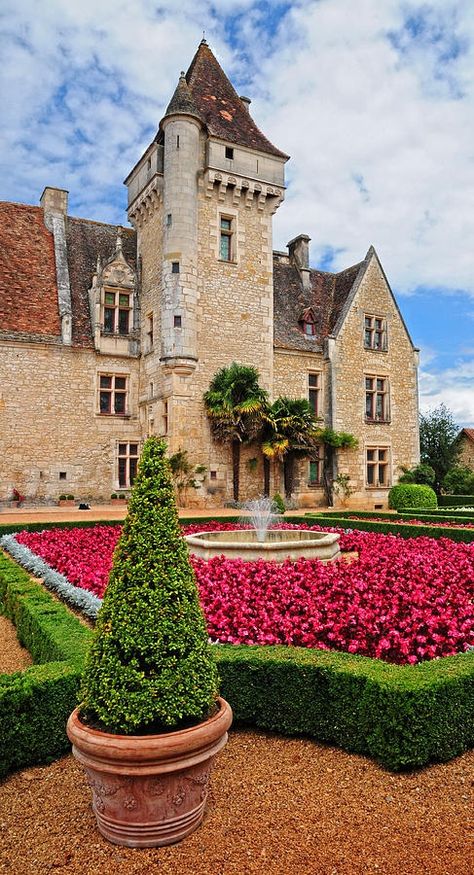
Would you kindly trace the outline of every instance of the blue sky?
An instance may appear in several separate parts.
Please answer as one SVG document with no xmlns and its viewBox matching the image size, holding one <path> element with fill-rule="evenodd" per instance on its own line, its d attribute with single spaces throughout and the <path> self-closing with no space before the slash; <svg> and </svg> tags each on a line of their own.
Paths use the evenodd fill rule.
<svg viewBox="0 0 474 875">
<path fill-rule="evenodd" d="M 421 407 L 425 410 L 446 402 L 460 425 L 474 427 L 474 6 L 471 0 L 435 0 L 429 3 L 398 0 L 299 0 L 291 2 L 236 0 L 171 0 L 81 0 L 80 5 L 64 0 L 3 0 L 0 16 L 3 55 L 0 73 L 0 92 L 4 95 L 0 136 L 0 199 L 37 203 L 45 184 L 69 189 L 71 214 L 126 224 L 124 178 L 152 138 L 182 69 L 186 69 L 204 32 L 210 44 L 238 91 L 252 98 L 251 113 L 273 143 L 293 156 L 287 166 L 287 199 L 275 216 L 274 247 L 280 249 L 299 232 L 311 235 L 311 263 L 325 269 L 341 269 L 362 259 L 371 243 L 375 245 L 417 347 L 421 347 Z"/>
</svg>

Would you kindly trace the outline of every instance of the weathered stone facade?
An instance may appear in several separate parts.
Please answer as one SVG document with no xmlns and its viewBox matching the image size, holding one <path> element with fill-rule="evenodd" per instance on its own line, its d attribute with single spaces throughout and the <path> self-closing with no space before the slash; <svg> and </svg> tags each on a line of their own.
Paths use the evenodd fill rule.
<svg viewBox="0 0 474 875">
<path fill-rule="evenodd" d="M 302 235 L 289 243 L 289 253 L 272 253 L 272 216 L 283 199 L 285 155 L 266 140 L 249 115 L 248 100 L 239 98 L 203 41 L 186 76 L 182 75 L 155 139 L 128 176 L 129 218 L 135 232 L 67 217 L 67 192 L 47 188 L 41 209 L 4 205 L 10 231 L 3 234 L 3 310 L 0 302 L 0 360 L 2 371 L 0 426 L 4 440 L 0 474 L 2 499 L 14 488 L 34 500 L 48 500 L 70 492 L 77 498 L 105 498 L 130 486 L 140 442 L 150 433 L 165 436 L 171 452 L 187 449 L 191 463 L 206 466 L 198 489 L 187 496 L 190 504 L 213 507 L 232 496 L 231 450 L 213 442 L 201 398 L 216 370 L 235 361 L 256 366 L 271 399 L 281 395 L 310 398 L 323 425 L 356 435 L 360 448 L 337 453 L 333 475 L 349 475 L 352 492 L 348 505 L 385 506 L 389 485 L 397 479 L 400 465 L 414 465 L 418 459 L 417 356 L 374 250 L 360 263 L 337 275 L 309 268 L 309 237 Z M 299 462 L 295 496 L 302 506 L 325 503 L 321 454 Z M 261 452 L 257 444 L 242 448 L 241 498 L 262 494 L 263 478 Z M 279 465 L 272 466 L 272 492 L 284 490 Z M 25 241 L 11 233 L 11 222 L 16 222 Z"/>
<path fill-rule="evenodd" d="M 459 465 L 468 467 L 474 471 L 474 429 L 468 429 L 466 428 L 461 431 L 458 438 L 460 447 L 460 453 L 458 461 Z"/>
</svg>

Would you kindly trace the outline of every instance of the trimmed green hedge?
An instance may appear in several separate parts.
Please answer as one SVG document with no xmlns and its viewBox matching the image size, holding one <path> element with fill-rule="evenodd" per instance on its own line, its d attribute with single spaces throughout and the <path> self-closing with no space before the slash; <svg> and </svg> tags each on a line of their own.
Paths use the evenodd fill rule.
<svg viewBox="0 0 474 875">
<path fill-rule="evenodd" d="M 416 526 L 395 521 L 372 522 L 366 519 L 356 519 L 330 514 L 306 514 L 306 522 L 326 526 L 386 534 L 397 534 L 406 539 L 424 536 L 434 538 L 448 538 L 457 542 L 470 543 L 474 541 L 474 529 L 445 528 L 434 525 L 420 525 Z"/>
<path fill-rule="evenodd" d="M 215 652 L 221 679 L 221 692 L 233 708 L 236 725 L 253 726 L 289 735 L 307 735 L 321 742 L 337 745 L 345 750 L 371 756 L 391 770 L 419 767 L 431 761 L 446 761 L 474 745 L 474 652 L 411 666 L 393 666 L 378 660 L 341 653 L 300 648 L 216 645 Z M 4 613 L 16 623 L 20 641 L 27 647 L 37 664 L 21 673 L 0 676 L 0 773 L 56 758 L 70 749 L 65 732 L 66 719 L 76 702 L 80 671 L 92 633 L 18 566 L 0 553 L 0 596 Z M 350 527 L 378 530 L 385 525 L 353 520 Z M 348 527 L 347 519 L 320 516 L 313 519 Z M 404 537 L 414 537 L 413 527 L 404 526 Z M 311 521 L 309 515 L 292 521 Z"/>
<path fill-rule="evenodd" d="M 398 512 L 356 511 L 349 512 L 333 511 L 327 511 L 321 512 L 327 517 L 333 516 L 347 520 L 354 519 L 373 519 L 391 521 L 394 523 L 403 523 L 404 520 L 414 519 L 429 522 L 436 526 L 436 522 L 447 522 L 464 524 L 467 522 L 474 522 L 474 512 L 463 511 L 458 513 L 454 512 L 448 512 L 442 509 L 435 509 L 429 510 L 416 508 L 409 510 L 402 510 Z"/>
<path fill-rule="evenodd" d="M 390 665 L 378 660 L 341 653 L 279 646 L 217 646 L 216 651 L 222 694 L 232 705 L 235 723 L 257 727 L 289 735 L 305 734 L 321 742 L 336 745 L 348 751 L 371 756 L 387 768 L 395 771 L 422 766 L 431 761 L 446 761 L 474 745 L 474 653 L 468 653 L 411 666 Z"/>
<path fill-rule="evenodd" d="M 9 675 L 0 673 L 0 777 L 10 770 L 49 761 L 67 752 L 70 748 L 65 729 L 67 719 L 76 702 L 84 657 L 92 634 L 64 605 L 57 601 L 37 583 L 31 580 L 27 573 L 0 552 L 0 610 L 15 624 L 19 640 L 29 651 L 35 664 L 24 671 Z"/>
<path fill-rule="evenodd" d="M 388 496 L 388 501 L 389 507 L 399 511 L 405 508 L 418 507 L 423 506 L 427 508 L 437 508 L 437 496 L 433 489 L 427 485 L 411 483 L 400 483 L 393 486 L 390 490 Z"/>
<path fill-rule="evenodd" d="M 418 514 L 428 515 L 432 517 L 441 517 L 447 521 L 454 519 L 463 518 L 474 519 L 474 511 L 462 510 L 453 506 L 453 510 L 449 510 L 445 507 L 439 507 L 431 509 L 421 508 L 412 508 L 408 511 L 403 510 L 399 512 L 401 516 L 414 516 Z"/>
<path fill-rule="evenodd" d="M 438 500 L 438 503 L 440 507 L 447 506 L 474 506 L 474 495 L 441 495 Z"/>
<path fill-rule="evenodd" d="M 17 524 L 0 524 L 0 536 L 7 534 L 11 534 L 20 531 L 28 531 L 33 532 L 42 531 L 46 529 L 58 529 L 85 528 L 97 526 L 115 526 L 123 524 L 123 520 L 112 519 L 96 520 L 72 521 L 21 523 L 20 518 Z M 180 524 L 191 524 L 204 523 L 216 521 L 216 516 L 209 516 L 207 517 L 192 517 L 184 519 L 180 519 Z M 238 522 L 242 519 L 239 516 L 222 518 L 226 522 Z"/>
</svg>

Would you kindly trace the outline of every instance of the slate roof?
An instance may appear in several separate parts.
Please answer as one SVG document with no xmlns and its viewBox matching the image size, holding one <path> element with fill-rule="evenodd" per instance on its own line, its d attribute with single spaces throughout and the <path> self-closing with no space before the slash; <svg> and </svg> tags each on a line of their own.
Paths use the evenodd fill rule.
<svg viewBox="0 0 474 875">
<path fill-rule="evenodd" d="M 186 74 L 186 78 L 195 106 L 206 123 L 209 132 L 212 136 L 286 159 L 289 157 L 273 145 L 258 128 L 206 42 L 204 39 L 200 44 Z"/>
<path fill-rule="evenodd" d="M 98 255 L 105 262 L 114 254 L 117 236 L 117 226 L 68 216 L 66 232 L 68 260 L 73 318 L 73 326 L 72 341 L 74 346 L 93 347 L 92 331 L 89 307 L 88 292 L 96 267 Z M 123 253 L 130 266 L 136 269 L 136 232 L 132 229 L 123 228 L 121 232 Z"/>
<path fill-rule="evenodd" d="M 332 333 L 348 300 L 355 281 L 364 262 L 359 263 L 339 273 L 334 274 L 313 269 L 310 270 L 310 289 L 304 289 L 298 270 L 289 261 L 276 254 L 274 258 L 274 339 L 275 345 L 282 348 L 313 352 L 321 351 L 324 339 Z M 300 323 L 305 312 L 311 310 L 315 320 L 316 333 L 312 336 L 303 335 Z"/>
<path fill-rule="evenodd" d="M 44 225 L 43 208 L 13 203 L 0 203 L 0 333 L 33 334 L 39 339 L 59 339 L 60 325 L 56 281 L 56 274 L 53 237 Z"/>
<path fill-rule="evenodd" d="M 193 96 L 185 77 L 185 73 L 181 73 L 180 79 L 165 113 L 165 117 L 175 114 L 185 114 L 194 116 L 203 121 L 203 117 L 199 111 L 194 100 Z"/>
<path fill-rule="evenodd" d="M 11 335 L 21 339 L 61 343 L 53 236 L 44 225 L 43 209 L 39 207 L 0 202 L 0 336 Z M 349 300 L 354 283 L 364 261 L 336 274 L 315 270 L 310 271 L 311 288 L 305 290 L 299 273 L 286 256 L 276 253 L 274 257 L 274 341 L 276 346 L 303 351 L 320 351 L 325 338 L 332 333 Z M 66 220 L 66 235 L 72 310 L 72 346 L 92 349 L 93 340 L 88 293 L 99 255 L 103 264 L 114 255 L 118 226 L 68 216 Z M 125 227 L 121 232 L 123 253 L 128 263 L 136 270 L 136 232 Z M 303 334 L 300 323 L 305 312 L 314 318 L 316 333 L 310 337 Z M 474 429 L 464 429 L 466 433 L 474 438 Z"/>
<path fill-rule="evenodd" d="M 61 337 L 53 234 L 45 227 L 43 208 L 35 206 L 0 202 L 0 338 L 7 336 L 22 340 L 42 341 L 50 343 L 61 343 Z M 66 235 L 72 310 L 72 345 L 78 347 L 92 347 L 93 343 L 88 294 L 99 254 L 104 263 L 114 254 L 117 234 L 117 226 L 68 217 L 66 221 Z M 132 267 L 136 268 L 136 233 L 131 229 L 122 229 L 122 244 L 124 256 Z"/>
</svg>

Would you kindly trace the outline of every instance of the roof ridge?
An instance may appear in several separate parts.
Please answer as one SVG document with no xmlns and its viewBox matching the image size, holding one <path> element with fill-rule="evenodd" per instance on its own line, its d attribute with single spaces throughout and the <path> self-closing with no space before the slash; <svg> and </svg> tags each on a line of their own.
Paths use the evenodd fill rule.
<svg viewBox="0 0 474 875">
<path fill-rule="evenodd" d="M 43 212 L 43 208 L 39 205 L 19 202 L 5 201 L 0 201 L 0 206 L 13 206 L 23 208 L 33 209 L 39 211 Z"/>
<path fill-rule="evenodd" d="M 345 268 L 341 271 L 335 272 L 334 276 L 340 276 L 343 274 L 355 269 L 359 270 L 362 265 L 365 261 L 366 259 L 365 258 L 360 261 L 346 268 Z"/>
<path fill-rule="evenodd" d="M 93 225 L 99 225 L 116 229 L 121 228 L 123 232 L 125 232 L 128 234 L 134 234 L 136 233 L 135 229 L 124 226 L 118 223 L 106 222 L 84 218 L 83 217 L 68 215 L 67 217 L 68 221 L 81 222 Z"/>
</svg>

